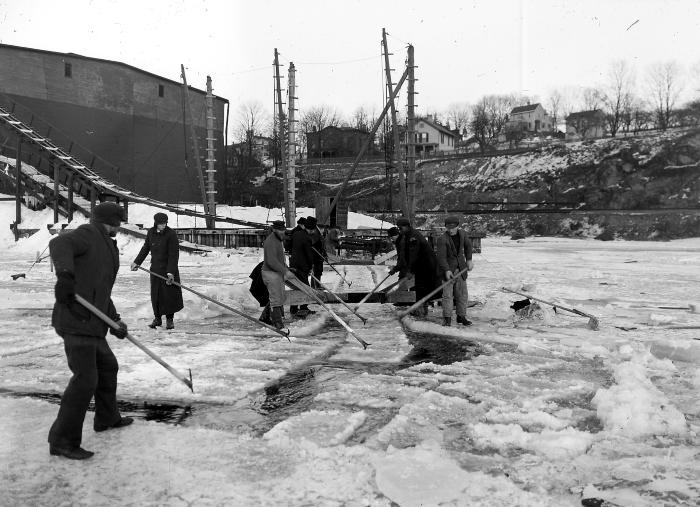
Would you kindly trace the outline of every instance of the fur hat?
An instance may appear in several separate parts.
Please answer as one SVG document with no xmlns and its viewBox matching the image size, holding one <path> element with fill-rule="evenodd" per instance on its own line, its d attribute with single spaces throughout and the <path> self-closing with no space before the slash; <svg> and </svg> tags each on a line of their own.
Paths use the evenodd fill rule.
<svg viewBox="0 0 700 507">
<path fill-rule="evenodd" d="M 120 225 L 124 218 L 124 209 L 115 202 L 104 202 L 95 206 L 92 212 L 92 220 L 93 222 L 106 224 L 112 226 L 120 226 Z"/>
<path fill-rule="evenodd" d="M 387 235 L 390 237 L 399 235 L 400 233 L 399 229 L 396 227 L 392 227 L 387 230 Z"/>
<path fill-rule="evenodd" d="M 167 223 L 168 222 L 168 218 L 167 214 L 161 212 L 154 214 L 154 223 L 157 224 Z"/>
<path fill-rule="evenodd" d="M 272 229 L 283 230 L 285 230 L 286 229 L 285 222 L 280 220 L 275 220 L 277 221 L 273 221 L 271 225 Z"/>
<path fill-rule="evenodd" d="M 445 219 L 444 221 L 445 225 L 451 224 L 455 224 L 459 225 L 461 223 L 460 218 L 456 215 L 448 215 Z"/>
<path fill-rule="evenodd" d="M 400 227 L 402 226 L 406 226 L 410 227 L 412 225 L 411 224 L 408 218 L 402 217 L 396 220 L 396 226 Z"/>
<path fill-rule="evenodd" d="M 317 219 L 316 218 L 312 216 L 307 216 L 306 219 L 304 226 L 308 228 L 312 228 L 316 227 L 317 223 Z"/>
<path fill-rule="evenodd" d="M 305 225 L 306 219 L 305 217 L 301 217 L 297 220 L 297 224 L 300 225 Z"/>
</svg>

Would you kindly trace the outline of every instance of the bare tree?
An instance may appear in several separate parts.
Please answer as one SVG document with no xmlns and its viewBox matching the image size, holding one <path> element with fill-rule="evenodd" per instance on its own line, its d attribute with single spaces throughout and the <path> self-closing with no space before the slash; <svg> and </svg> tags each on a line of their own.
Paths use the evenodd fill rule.
<svg viewBox="0 0 700 507">
<path fill-rule="evenodd" d="M 470 107 L 468 103 L 464 102 L 460 102 L 458 103 L 452 103 L 445 112 L 445 116 L 451 127 L 463 134 L 469 125 L 470 113 Z"/>
<path fill-rule="evenodd" d="M 353 113 L 350 120 L 350 126 L 359 130 L 368 131 L 372 128 L 373 124 L 374 123 L 370 124 L 371 119 L 370 114 L 366 111 L 364 107 L 360 106 Z"/>
<path fill-rule="evenodd" d="M 255 136 L 261 135 L 269 130 L 271 117 L 269 113 L 265 110 L 263 105 L 258 101 L 249 101 L 238 106 L 236 118 L 237 125 L 235 131 L 236 137 L 239 142 L 248 142 L 248 140 Z"/>
<path fill-rule="evenodd" d="M 682 88 L 681 81 L 681 70 L 678 64 L 674 61 L 670 61 L 663 63 L 659 63 L 652 65 L 649 69 L 648 79 L 651 101 L 653 105 L 658 128 L 665 130 L 670 126 L 674 107 Z"/>
<path fill-rule="evenodd" d="M 482 98 L 472 109 L 472 119 L 470 123 L 471 130 L 477 141 L 482 152 L 497 142 L 499 135 L 505 133 L 505 129 L 509 116 L 511 110 L 516 102 L 517 97 L 513 95 L 490 95 Z"/>
<path fill-rule="evenodd" d="M 599 109 L 601 105 L 601 93 L 598 89 L 591 87 L 585 87 L 580 91 L 581 97 L 581 101 L 582 109 L 588 111 Z"/>
<path fill-rule="evenodd" d="M 611 137 L 615 137 L 623 121 L 623 116 L 625 109 L 629 107 L 631 99 L 634 80 L 634 75 L 630 66 L 623 60 L 617 60 L 611 64 L 608 73 L 608 80 L 599 96 L 605 107 L 607 120 Z"/>
<path fill-rule="evenodd" d="M 340 126 L 342 122 L 342 115 L 333 107 L 325 105 L 317 105 L 302 111 L 300 122 L 300 131 L 305 132 L 318 131 L 329 126 Z"/>
<path fill-rule="evenodd" d="M 557 90 L 552 90 L 549 95 L 547 102 L 548 109 L 551 116 L 553 120 L 553 129 L 555 132 L 558 131 L 558 125 L 561 118 L 561 113 L 563 98 L 562 94 Z"/>
</svg>

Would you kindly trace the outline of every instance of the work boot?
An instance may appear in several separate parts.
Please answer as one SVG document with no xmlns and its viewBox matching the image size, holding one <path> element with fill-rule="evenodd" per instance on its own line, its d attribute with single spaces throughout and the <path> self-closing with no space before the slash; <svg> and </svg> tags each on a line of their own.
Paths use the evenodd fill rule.
<svg viewBox="0 0 700 507">
<path fill-rule="evenodd" d="M 294 314 L 293 314 L 295 318 L 300 319 L 305 319 L 310 313 L 311 312 L 307 309 L 301 308 Z"/>
<path fill-rule="evenodd" d="M 457 318 L 456 320 L 458 324 L 461 324 L 465 326 L 469 326 L 472 325 L 472 322 L 467 319 L 466 316 L 457 316 Z"/>
<path fill-rule="evenodd" d="M 54 445 L 50 445 L 50 455 L 59 456 L 74 460 L 82 460 L 87 459 L 93 456 L 95 452 L 88 451 L 79 446 L 75 447 L 65 447 Z"/>
<path fill-rule="evenodd" d="M 173 329 L 174 329 L 174 319 L 172 318 L 166 318 L 166 329 L 170 330 Z"/>
<path fill-rule="evenodd" d="M 261 314 L 259 318 L 259 321 L 263 322 L 263 323 L 271 325 L 272 321 L 270 317 L 270 306 L 266 305 Z"/>
<path fill-rule="evenodd" d="M 127 426 L 133 423 L 133 417 L 122 417 L 115 423 L 110 425 L 94 424 L 93 428 L 95 432 L 102 432 L 111 429 L 115 429 Z"/>
<path fill-rule="evenodd" d="M 272 307 L 271 312 L 271 320 L 274 327 L 278 329 L 283 329 L 284 325 L 282 318 L 282 309 L 279 305 L 275 307 Z"/>
<path fill-rule="evenodd" d="M 451 317 L 443 317 L 443 321 L 442 325 L 446 327 L 450 327 L 451 325 Z"/>
<path fill-rule="evenodd" d="M 155 317 L 151 323 L 148 327 L 152 329 L 154 329 L 157 327 L 162 326 L 162 321 L 160 317 Z"/>
</svg>

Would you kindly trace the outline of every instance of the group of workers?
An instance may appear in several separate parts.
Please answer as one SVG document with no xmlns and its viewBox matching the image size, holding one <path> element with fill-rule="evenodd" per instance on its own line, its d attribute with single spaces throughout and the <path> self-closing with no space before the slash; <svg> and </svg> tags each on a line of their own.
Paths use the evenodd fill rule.
<svg viewBox="0 0 700 507">
<path fill-rule="evenodd" d="M 94 431 L 101 432 L 129 426 L 134 419 L 120 414 L 116 398 L 118 363 L 106 340 L 107 330 L 121 340 L 128 335 L 127 326 L 121 319 L 111 299 L 111 293 L 119 267 L 119 253 L 114 238 L 124 218 L 124 208 L 113 202 L 105 202 L 95 206 L 89 223 L 59 234 L 48 243 L 56 272 L 55 299 L 51 324 L 62 338 L 69 368 L 73 374 L 62 397 L 59 410 L 48 436 L 50 454 L 76 460 L 89 459 L 94 453 L 81 448 L 83 423 L 91 400 L 95 399 Z M 450 325 L 455 300 L 458 324 L 468 325 L 466 274 L 472 268 L 472 245 L 465 231 L 459 229 L 459 217 L 450 216 L 445 219 L 446 232 L 438 238 L 436 253 L 422 234 L 412 227 L 409 220 L 401 218 L 389 232 L 398 254 L 397 265 L 391 271 L 406 281 L 414 279 L 417 301 L 450 280 L 454 281 L 442 287 L 443 325 Z M 272 222 L 272 231 L 263 244 L 263 259 L 251 276 L 257 271 L 265 292 L 265 309 L 259 319 L 280 329 L 283 325 L 284 285 L 288 279 L 321 288 L 323 265 L 329 254 L 337 255 L 341 234 L 337 227 L 330 228 L 324 237 L 314 216 L 300 219 L 289 240 L 290 262 L 288 267 L 285 258 L 285 222 Z M 168 215 L 157 213 L 141 250 L 130 267 L 137 271 L 147 255 L 151 253 L 150 292 L 154 318 L 149 327 L 162 326 L 162 316 L 166 317 L 166 329 L 174 329 L 173 315 L 183 307 L 178 266 L 178 242 L 176 232 L 167 227 Z M 290 307 L 291 314 L 302 319 L 313 312 L 306 305 Z M 110 327 L 82 303 L 79 295 L 113 322 Z M 427 300 L 419 309 L 418 314 L 426 316 Z"/>
<path fill-rule="evenodd" d="M 467 280 L 468 272 L 473 269 L 472 244 L 467 232 L 460 228 L 460 218 L 451 214 L 445 218 L 445 233 L 438 237 L 435 250 L 423 235 L 405 218 L 398 219 L 395 226 L 388 230 L 388 234 L 397 251 L 397 265 L 391 269 L 390 274 L 397 273 L 407 287 L 413 281 L 417 301 L 427 299 L 413 312 L 416 317 L 427 317 L 430 300 L 440 298 L 440 291 L 435 290 L 442 286 L 442 310 L 444 326 L 452 326 L 452 316 L 456 308 L 456 323 L 463 325 L 472 325 L 467 318 L 468 297 Z M 269 297 L 256 297 L 264 308 L 259 320 L 281 329 L 283 327 L 285 282 L 294 278 L 311 287 L 319 288 L 324 265 L 330 248 L 336 254 L 340 243 L 337 229 L 330 229 L 325 239 L 318 226 L 316 218 L 312 216 L 300 219 L 289 240 L 290 262 L 286 265 L 284 244 L 286 232 L 285 223 L 279 220 L 272 223 L 272 232 L 263 243 L 264 260 L 256 267 Z M 314 312 L 305 305 L 292 305 L 289 310 L 293 317 L 303 318 Z M 251 274 L 255 284 L 256 272 Z M 264 295 L 262 284 L 257 284 Z"/>
</svg>

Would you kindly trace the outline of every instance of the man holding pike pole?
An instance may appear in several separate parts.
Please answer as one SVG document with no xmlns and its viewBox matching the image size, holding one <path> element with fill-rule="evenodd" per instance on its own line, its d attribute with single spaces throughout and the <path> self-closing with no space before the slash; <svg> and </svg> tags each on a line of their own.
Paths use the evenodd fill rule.
<svg viewBox="0 0 700 507">
<path fill-rule="evenodd" d="M 123 209 L 113 201 L 95 205 L 90 223 L 82 225 L 75 230 L 63 232 L 49 242 L 50 253 L 54 263 L 57 279 L 55 287 L 55 303 L 52 316 L 52 325 L 63 340 L 69 368 L 73 374 L 62 397 L 58 415 L 49 432 L 50 454 L 76 460 L 89 459 L 94 453 L 81 448 L 83 422 L 91 399 L 95 397 L 95 413 L 93 427 L 96 432 L 127 426 L 133 422 L 132 417 L 121 417 L 116 399 L 118 363 L 106 340 L 107 324 L 76 301 L 76 295 L 81 296 L 118 324 L 120 329 L 110 329 L 111 333 L 122 340 L 127 334 L 127 326 L 120 318 L 111 299 L 111 294 L 119 266 L 119 255 L 114 238 L 123 219 Z"/>
<path fill-rule="evenodd" d="M 285 262 L 283 243 L 285 235 L 285 223 L 282 221 L 274 221 L 272 224 L 272 232 L 266 239 L 263 244 L 263 250 L 264 258 L 261 270 L 261 275 L 264 283 L 267 288 L 269 295 L 270 318 L 275 328 L 280 329 L 284 327 L 282 312 L 284 302 L 285 280 L 293 279 L 294 275 L 287 266 Z M 306 234 L 302 229 L 301 233 Z"/>
</svg>

